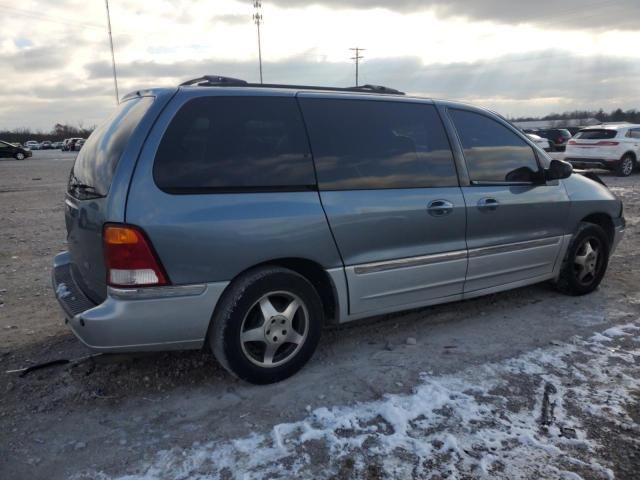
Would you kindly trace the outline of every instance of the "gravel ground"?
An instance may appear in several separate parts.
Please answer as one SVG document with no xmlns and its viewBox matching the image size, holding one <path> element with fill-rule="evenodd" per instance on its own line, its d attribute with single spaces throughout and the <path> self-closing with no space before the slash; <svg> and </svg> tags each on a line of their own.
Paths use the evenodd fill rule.
<svg viewBox="0 0 640 480">
<path fill-rule="evenodd" d="M 603 172 L 603 180 L 623 199 L 628 226 L 625 239 L 612 259 L 603 285 L 590 296 L 575 298 L 560 295 L 545 284 L 463 302 L 370 319 L 326 331 L 317 353 L 303 372 L 279 384 L 256 388 L 233 379 L 207 353 L 195 352 L 103 356 L 39 370 L 22 377 L 4 372 L 48 360 L 81 358 L 89 354 L 66 328 L 48 282 L 52 255 L 64 249 L 63 190 L 74 155 L 44 151 L 25 161 L 0 160 L 0 332 L 0 393 L 0 479 L 112 478 L 127 474 L 148 478 L 188 478 L 203 472 L 202 478 L 233 478 L 234 474 L 263 479 L 267 470 L 239 458 L 239 439 L 271 438 L 284 425 L 307 425 L 310 413 L 336 407 L 346 416 L 359 406 L 381 405 L 393 398 L 411 399 L 430 384 L 432 389 L 454 379 L 466 379 L 466 388 L 486 387 L 505 402 L 489 402 L 492 416 L 514 420 L 514 415 L 530 415 L 534 438 L 546 438 L 560 417 L 548 409 L 566 394 L 623 391 L 614 411 L 607 415 L 608 401 L 593 400 L 591 409 L 575 402 L 562 403 L 565 433 L 585 442 L 586 448 L 575 447 L 564 464 L 555 458 L 522 455 L 520 462 L 508 452 L 486 472 L 469 467 L 471 459 L 482 456 L 472 448 L 433 453 L 426 461 L 441 478 L 611 478 L 636 478 L 640 467 L 640 411 L 637 386 L 640 375 L 637 336 L 632 328 L 619 338 L 592 344 L 593 335 L 619 325 L 633 325 L 640 316 L 639 186 L 639 175 L 622 179 Z M 387 451 L 395 461 L 388 465 L 365 450 L 344 450 L 354 455 L 345 457 L 321 443 L 312 448 L 297 437 L 286 455 L 274 456 L 271 463 L 293 467 L 296 458 L 304 458 L 297 475 L 319 478 L 425 478 L 419 470 L 406 471 L 399 467 L 414 465 L 416 455 Z M 237 460 L 237 471 L 193 461 L 215 451 L 226 452 Z M 449 422 L 427 422 L 429 440 L 437 448 L 457 427 Z M 573 369 L 585 364 L 597 365 L 599 375 L 579 380 Z M 537 369 L 516 374 L 507 366 L 527 358 Z M 501 381 L 488 388 L 486 372 L 494 372 Z M 248 443 L 255 452 L 272 452 L 265 445 Z M 554 468 L 543 471 L 529 468 L 548 463 Z M 413 411 L 414 421 L 433 418 Z M 567 447 L 554 441 L 552 446 L 565 453 Z M 553 368 L 561 360 L 566 366 Z"/>
</svg>

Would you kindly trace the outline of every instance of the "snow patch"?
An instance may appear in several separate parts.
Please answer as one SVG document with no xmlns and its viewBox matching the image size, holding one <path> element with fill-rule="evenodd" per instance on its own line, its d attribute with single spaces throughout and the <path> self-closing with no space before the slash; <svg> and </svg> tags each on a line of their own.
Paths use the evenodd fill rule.
<svg viewBox="0 0 640 480">
<path fill-rule="evenodd" d="M 388 394 L 380 400 L 348 406 L 318 408 L 301 421 L 276 425 L 268 434 L 257 434 L 229 441 L 213 441 L 183 450 L 177 448 L 158 453 L 153 462 L 139 466 L 138 473 L 118 478 L 122 480 L 180 479 L 184 478 L 207 479 L 229 478 L 240 479 L 287 478 L 307 479 L 326 478 L 340 474 L 342 478 L 364 478 L 372 468 L 383 478 L 558 478 L 578 480 L 586 473 L 589 478 L 614 478 L 610 468 L 593 460 L 596 450 L 602 446 L 590 436 L 579 415 L 585 414 L 622 425 L 634 425 L 625 408 L 633 399 L 631 392 L 640 388 L 636 362 L 640 349 L 613 349 L 612 344 L 640 330 L 634 323 L 606 330 L 587 339 L 573 338 L 571 343 L 539 349 L 510 360 L 470 368 L 455 375 L 434 376 L 423 374 L 421 382 L 411 394 Z M 108 478 L 101 472 L 95 478 Z"/>
</svg>

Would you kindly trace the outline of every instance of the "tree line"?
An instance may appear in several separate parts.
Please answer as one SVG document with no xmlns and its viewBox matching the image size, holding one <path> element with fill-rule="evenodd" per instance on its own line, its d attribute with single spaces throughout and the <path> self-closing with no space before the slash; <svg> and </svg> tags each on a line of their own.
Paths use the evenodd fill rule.
<svg viewBox="0 0 640 480">
<path fill-rule="evenodd" d="M 619 108 L 607 113 L 603 109 L 595 110 L 575 110 L 570 112 L 558 113 L 551 113 L 543 117 L 524 117 L 512 118 L 509 120 L 517 122 L 524 121 L 566 120 L 595 118 L 601 122 L 626 122 L 640 124 L 640 110 L 632 109 L 624 111 Z"/>
<path fill-rule="evenodd" d="M 91 134 L 95 127 L 86 128 L 81 125 L 77 126 L 68 125 L 57 123 L 50 132 L 34 131 L 26 128 L 22 128 L 11 130 L 0 131 L 0 139 L 12 143 L 20 143 L 24 145 L 26 141 L 33 140 L 40 142 L 48 140 L 53 142 L 75 137 L 80 138 L 86 138 Z"/>
</svg>

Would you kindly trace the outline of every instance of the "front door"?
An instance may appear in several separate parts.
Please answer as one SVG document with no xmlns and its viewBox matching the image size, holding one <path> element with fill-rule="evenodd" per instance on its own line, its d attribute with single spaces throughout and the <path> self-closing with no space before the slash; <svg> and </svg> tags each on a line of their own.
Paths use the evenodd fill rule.
<svg viewBox="0 0 640 480">
<path fill-rule="evenodd" d="M 461 296 L 467 266 L 464 201 L 458 182 L 450 146 L 438 113 L 432 104 L 397 100 L 337 99 L 314 93 L 299 94 L 299 99 L 308 129 L 317 171 L 321 200 L 345 266 L 349 292 L 350 315 L 377 313 L 429 303 L 432 299 Z"/>
<path fill-rule="evenodd" d="M 467 207 L 467 243 L 469 250 L 469 266 L 464 289 L 465 293 L 521 282 L 526 283 L 547 277 L 552 273 L 563 245 L 569 209 L 569 198 L 560 181 L 545 182 L 543 172 L 534 149 L 505 122 L 479 112 L 449 107 L 448 113 L 453 123 L 462 146 L 471 184 L 462 188 Z"/>
</svg>

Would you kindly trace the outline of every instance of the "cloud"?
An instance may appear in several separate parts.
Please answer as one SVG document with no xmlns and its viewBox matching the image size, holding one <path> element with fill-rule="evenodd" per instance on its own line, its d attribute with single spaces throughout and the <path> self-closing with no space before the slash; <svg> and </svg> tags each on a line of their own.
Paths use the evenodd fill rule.
<svg viewBox="0 0 640 480">
<path fill-rule="evenodd" d="M 617 0 L 613 2 L 586 2 L 582 0 L 565 0 L 561 2 L 554 0 L 538 0 L 534 2 L 507 0 L 397 0 L 393 1 L 383 0 L 315 0 L 311 2 L 300 0 L 270 0 L 277 6 L 299 8 L 312 4 L 341 9 L 349 8 L 360 9 L 383 8 L 405 14 L 429 10 L 444 18 L 458 17 L 512 24 L 534 24 L 559 28 L 609 30 L 613 29 L 628 30 L 637 30 L 640 16 L 640 2 L 636 0 Z"/>
<path fill-rule="evenodd" d="M 495 59 L 464 63 L 442 64 L 424 64 L 420 59 L 413 57 L 386 59 L 374 59 L 364 62 L 361 67 L 361 78 L 367 83 L 380 84 L 437 98 L 502 98 L 516 101 L 543 98 L 558 98 L 592 104 L 593 109 L 614 98 L 630 104 L 640 96 L 636 80 L 640 75 L 640 64 L 634 59 L 601 56 L 583 57 L 551 51 L 509 55 Z M 167 85 L 168 80 L 186 79 L 204 74 L 218 74 L 243 78 L 255 78 L 256 62 L 202 60 L 161 63 L 150 61 L 139 61 L 119 66 L 119 77 L 129 80 L 145 79 L 145 87 L 150 77 Z M 306 60 L 304 54 L 278 62 L 264 62 L 265 81 L 272 83 L 309 84 L 332 86 L 346 86 L 352 83 L 353 65 L 346 62 L 317 62 Z M 111 78 L 111 65 L 102 60 L 85 65 L 91 79 Z"/>
<path fill-rule="evenodd" d="M 10 54 L 3 55 L 3 61 L 4 67 L 18 72 L 32 72 L 48 70 L 63 67 L 69 60 L 63 49 L 56 46 L 42 46 L 25 48 Z"/>
<path fill-rule="evenodd" d="M 230 25 L 241 25 L 246 24 L 250 21 L 250 17 L 248 15 L 236 14 L 224 14 L 220 15 L 213 16 L 213 21 L 223 23 Z"/>
<path fill-rule="evenodd" d="M 587 98 L 637 94 L 636 78 L 640 75 L 640 64 L 634 59 L 601 56 L 583 57 L 551 51 L 509 55 L 494 59 L 465 63 L 439 64 L 424 64 L 419 58 L 409 57 L 367 60 L 361 65 L 361 75 L 365 82 L 383 84 L 410 92 L 420 92 L 443 98 L 476 96 L 480 97 L 501 96 L 517 99 L 528 99 L 539 97 Z M 257 66 L 255 61 L 223 61 L 208 59 L 204 60 L 188 60 L 166 63 L 151 61 L 137 61 L 118 64 L 118 77 L 128 83 L 137 82 L 168 84 L 167 80 L 186 79 L 206 74 L 217 74 L 253 79 Z M 307 60 L 305 54 L 277 62 L 264 62 L 265 79 L 270 83 L 313 84 L 332 86 L 347 85 L 352 82 L 353 65 L 346 62 L 319 62 Z M 90 80 L 111 79 L 112 73 L 110 61 L 89 62 L 85 67 Z"/>
</svg>

